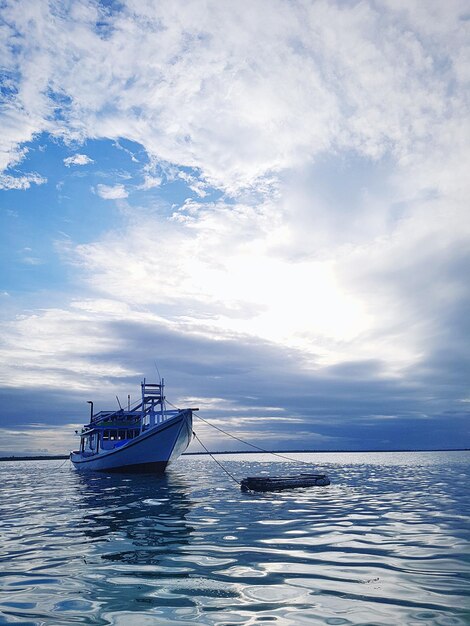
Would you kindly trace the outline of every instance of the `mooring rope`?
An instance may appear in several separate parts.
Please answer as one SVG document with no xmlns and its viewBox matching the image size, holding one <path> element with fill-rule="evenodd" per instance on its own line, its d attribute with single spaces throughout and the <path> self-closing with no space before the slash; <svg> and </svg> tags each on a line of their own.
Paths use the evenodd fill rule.
<svg viewBox="0 0 470 626">
<path fill-rule="evenodd" d="M 197 434 L 193 431 L 194 436 L 198 441 L 204 449 L 210 456 L 221 468 L 227 475 L 239 485 L 240 485 L 240 481 L 235 478 L 214 456 L 207 448 L 200 439 Z"/>
<path fill-rule="evenodd" d="M 47 468 L 45 471 L 48 473 L 50 472 L 54 472 L 58 470 L 64 466 L 70 459 L 68 456 L 59 466 L 51 468 Z"/>
<path fill-rule="evenodd" d="M 267 450 L 255 445 L 225 431 L 219 427 L 211 423 L 199 415 L 195 414 L 196 417 L 213 428 L 232 438 L 237 440 L 262 452 L 269 454 L 291 461 L 298 463 L 301 463 L 309 465 L 314 465 L 313 463 L 299 459 L 294 459 L 290 457 L 271 451 Z"/>
<path fill-rule="evenodd" d="M 70 458 L 69 457 L 65 459 L 62 464 L 55 468 L 52 468 L 56 470 L 59 469 L 68 462 L 70 461 Z"/>
</svg>

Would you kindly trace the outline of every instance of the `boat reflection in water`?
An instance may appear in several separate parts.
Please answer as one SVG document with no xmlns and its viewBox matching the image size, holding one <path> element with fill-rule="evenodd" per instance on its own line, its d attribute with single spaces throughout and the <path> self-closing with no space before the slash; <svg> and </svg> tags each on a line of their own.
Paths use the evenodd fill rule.
<svg viewBox="0 0 470 626">
<path fill-rule="evenodd" d="M 79 515 L 75 528 L 82 537 L 83 557 L 78 576 L 88 591 L 81 591 L 91 598 L 98 613 L 112 624 L 135 624 L 132 620 L 139 619 L 149 612 L 164 626 L 167 622 L 163 617 L 169 610 L 175 620 L 175 611 L 182 609 L 196 611 L 196 601 L 178 591 L 178 581 L 192 588 L 192 582 L 186 582 L 194 570 L 183 561 L 195 529 L 187 521 L 193 504 L 188 496 L 189 486 L 185 477 L 172 472 L 161 476 L 141 475 L 122 476 L 118 474 L 87 473 L 75 473 Z"/>
<path fill-rule="evenodd" d="M 89 542 L 93 542 L 98 551 L 96 555 L 105 560 L 148 564 L 158 562 L 162 546 L 169 545 L 179 546 L 188 543 L 192 529 L 185 522 L 191 506 L 187 493 L 185 478 L 173 473 L 159 476 L 143 475 L 134 475 L 124 476 L 116 474 L 86 473 L 76 473 L 78 492 L 80 499 L 79 509 L 83 512 L 78 526 L 84 533 Z"/>
</svg>

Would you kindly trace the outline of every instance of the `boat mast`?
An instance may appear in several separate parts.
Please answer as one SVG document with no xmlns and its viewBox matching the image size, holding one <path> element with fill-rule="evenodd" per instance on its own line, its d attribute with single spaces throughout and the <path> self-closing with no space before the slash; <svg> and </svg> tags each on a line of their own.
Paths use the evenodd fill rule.
<svg viewBox="0 0 470 626">
<path fill-rule="evenodd" d="M 164 421 L 165 407 L 164 385 L 164 378 L 162 378 L 160 388 L 161 386 L 161 419 L 162 423 Z"/>
<path fill-rule="evenodd" d="M 164 389 L 164 382 L 163 380 L 158 384 L 147 383 L 145 378 L 141 384 L 142 395 L 141 416 L 141 432 L 147 428 L 151 428 L 155 426 L 156 416 L 159 423 L 165 420 L 165 409 L 163 389 Z M 160 404 L 160 410 L 156 413 L 156 409 Z"/>
</svg>

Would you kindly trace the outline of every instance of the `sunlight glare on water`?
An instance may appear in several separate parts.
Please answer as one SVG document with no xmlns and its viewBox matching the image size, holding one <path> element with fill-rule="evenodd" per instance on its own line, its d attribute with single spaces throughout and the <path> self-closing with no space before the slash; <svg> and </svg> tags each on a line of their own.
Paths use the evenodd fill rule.
<svg viewBox="0 0 470 626">
<path fill-rule="evenodd" d="M 156 626 L 192 624 L 226 626 L 242 624 L 396 626 L 464 626 L 470 624 L 468 585 L 470 574 L 468 477 L 470 456 L 467 452 L 385 453 L 294 454 L 295 459 L 314 462 L 315 469 L 327 472 L 332 482 L 331 486 L 261 494 L 245 494 L 206 456 L 184 456 L 163 477 L 126 475 L 80 474 L 57 461 L 1 462 L 1 561 L 0 624 L 28 626 L 83 624 L 123 626 Z M 281 475 L 306 468 L 264 455 L 226 455 L 217 458 L 239 479 L 256 474 Z"/>
</svg>

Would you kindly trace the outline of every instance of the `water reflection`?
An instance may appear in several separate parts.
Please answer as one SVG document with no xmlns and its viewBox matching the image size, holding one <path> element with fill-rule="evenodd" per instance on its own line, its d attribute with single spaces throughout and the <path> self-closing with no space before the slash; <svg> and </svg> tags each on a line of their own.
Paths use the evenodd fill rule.
<svg viewBox="0 0 470 626">
<path fill-rule="evenodd" d="M 468 494 L 468 466 L 445 458 L 435 464 L 405 457 L 406 463 L 386 456 L 380 464 L 366 457 L 360 462 L 322 463 L 334 481 L 330 488 L 250 495 L 241 493 L 210 459 L 188 457 L 164 476 L 108 475 L 45 470 L 44 466 L 27 464 L 0 467 L 3 510 L 0 519 L 4 539 L 1 576 L 0 623 L 34 626 L 64 626 L 75 623 L 120 626 L 157 626 L 192 623 L 207 626 L 275 622 L 279 626 L 311 624 L 458 626 L 466 625 L 464 609 L 468 596 Z M 246 460 L 232 457 L 224 461 L 233 475 L 279 474 L 292 468 L 279 463 L 268 465 L 251 456 Z"/>
<path fill-rule="evenodd" d="M 75 521 L 75 527 L 86 539 L 80 578 L 84 586 L 83 595 L 92 597 L 94 604 L 99 606 L 101 617 L 108 623 L 145 623 L 143 615 L 150 610 L 155 619 L 167 612 L 166 606 L 178 609 L 195 607 L 196 602 L 190 598 L 164 593 L 163 587 L 167 581 L 175 582 L 190 575 L 192 568 L 180 564 L 178 557 L 190 543 L 194 527 L 187 521 L 192 505 L 188 479 L 182 475 L 169 472 L 163 476 L 132 475 L 75 474 L 78 517 Z"/>
<path fill-rule="evenodd" d="M 76 474 L 77 492 L 81 498 L 76 507 L 82 513 L 78 526 L 89 540 L 96 542 L 100 540 L 124 542 L 135 547 L 135 562 L 145 562 L 144 548 L 157 548 L 162 545 L 177 547 L 189 543 L 190 534 L 194 529 L 186 522 L 191 506 L 188 482 L 183 477 L 169 473 L 163 476 L 139 475 L 122 475 Z M 111 560 L 129 560 L 130 556 L 122 550 L 101 555 Z"/>
<path fill-rule="evenodd" d="M 162 562 L 162 555 L 168 555 L 169 551 L 177 553 L 190 543 L 190 536 L 194 529 L 187 521 L 191 506 L 188 483 L 183 477 L 169 473 L 163 476 L 140 475 L 84 475 L 76 474 L 77 492 L 80 496 L 78 507 L 81 514 L 76 527 L 83 532 L 89 544 L 93 544 L 93 551 L 89 555 L 89 560 L 99 558 L 104 561 L 134 565 L 133 573 L 138 576 L 138 571 L 135 566 L 157 566 Z"/>
</svg>

